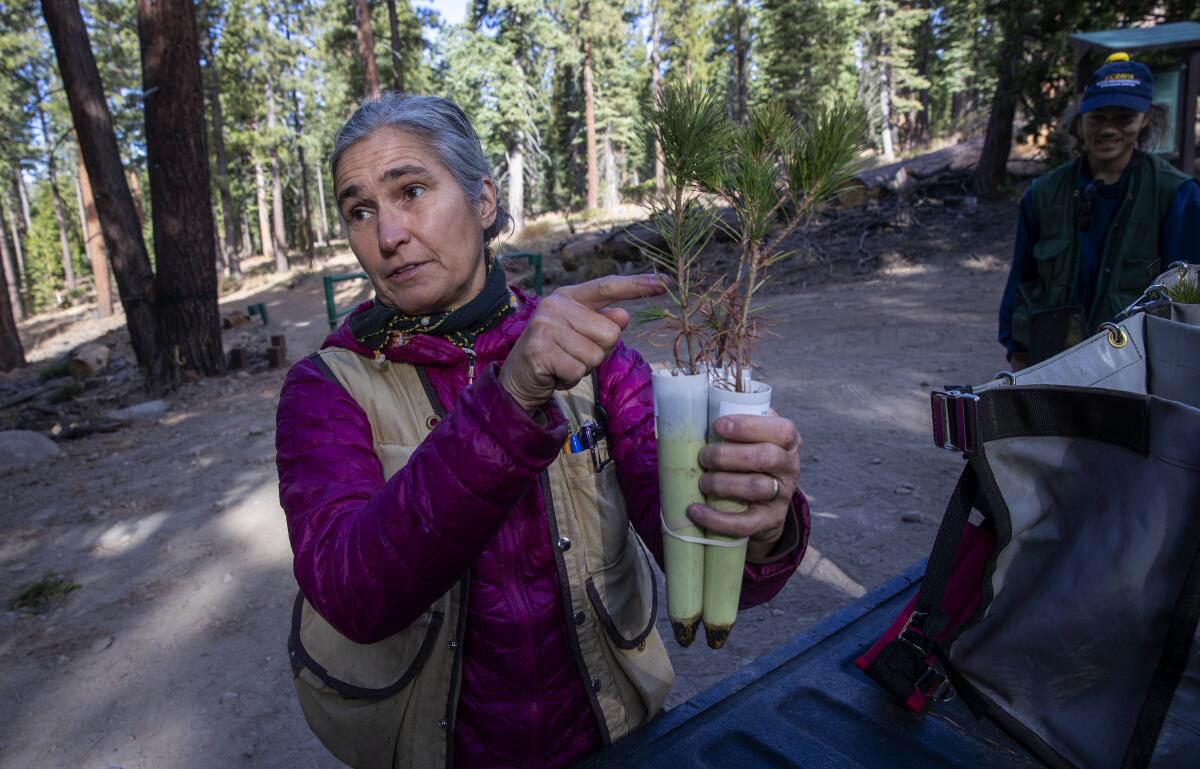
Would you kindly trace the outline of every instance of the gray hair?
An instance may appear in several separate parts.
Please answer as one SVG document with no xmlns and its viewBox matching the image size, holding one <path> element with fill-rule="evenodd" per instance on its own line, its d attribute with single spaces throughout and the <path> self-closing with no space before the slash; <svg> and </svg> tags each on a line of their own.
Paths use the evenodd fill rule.
<svg viewBox="0 0 1200 769">
<path fill-rule="evenodd" d="M 414 95 L 388 91 L 376 99 L 364 101 L 335 136 L 330 163 L 331 176 L 335 176 L 340 158 L 347 148 L 381 128 L 391 127 L 420 136 L 429 142 L 441 163 L 451 172 L 469 201 L 474 205 L 481 198 L 484 178 L 491 178 L 491 169 L 482 149 L 479 138 L 467 117 L 457 105 L 442 97 Z M 483 234 L 484 244 L 491 243 L 511 221 L 509 213 L 499 204 L 500 186 L 494 181 L 497 197 L 496 218 Z"/>
</svg>

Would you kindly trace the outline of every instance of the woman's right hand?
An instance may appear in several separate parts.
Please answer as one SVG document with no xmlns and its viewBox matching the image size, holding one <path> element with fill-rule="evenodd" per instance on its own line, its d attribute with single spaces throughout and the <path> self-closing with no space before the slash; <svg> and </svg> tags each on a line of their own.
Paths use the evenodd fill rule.
<svg viewBox="0 0 1200 769">
<path fill-rule="evenodd" d="M 650 275 L 622 276 L 613 275 L 558 289 L 542 301 L 510 353 L 500 372 L 499 381 L 525 411 L 532 412 L 550 399 L 554 391 L 570 389 L 601 364 L 613 350 L 622 332 L 630 322 L 630 316 L 624 309 L 608 307 L 612 303 L 657 295 L 666 290 L 660 276 Z"/>
</svg>

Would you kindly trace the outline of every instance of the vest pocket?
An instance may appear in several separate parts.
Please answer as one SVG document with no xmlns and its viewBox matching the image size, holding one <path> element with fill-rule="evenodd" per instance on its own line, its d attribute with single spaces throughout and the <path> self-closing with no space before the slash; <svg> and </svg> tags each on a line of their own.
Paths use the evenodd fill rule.
<svg viewBox="0 0 1200 769">
<path fill-rule="evenodd" d="M 352 767 L 393 768 L 405 719 L 414 703 L 414 684 L 432 654 L 444 621 L 443 612 L 431 610 L 399 633 L 372 644 L 356 644 L 337 633 L 299 593 L 295 604 L 288 646 L 299 701 L 309 727 L 331 753 Z"/>
<path fill-rule="evenodd" d="M 619 649 L 632 650 L 641 646 L 654 627 L 657 613 L 658 597 L 649 556 L 635 531 L 628 525 L 626 529 L 627 544 L 619 561 L 604 571 L 588 578 L 585 584 L 588 597 L 599 620 L 611 642 Z"/>
<path fill-rule="evenodd" d="M 568 454 L 562 457 L 565 479 L 571 498 L 572 507 L 583 539 L 587 572 L 592 575 L 608 570 L 621 559 L 626 549 L 629 524 L 624 499 L 616 474 L 615 462 L 609 462 L 598 474 L 595 470 L 590 452 L 586 451 L 575 454 Z"/>
</svg>

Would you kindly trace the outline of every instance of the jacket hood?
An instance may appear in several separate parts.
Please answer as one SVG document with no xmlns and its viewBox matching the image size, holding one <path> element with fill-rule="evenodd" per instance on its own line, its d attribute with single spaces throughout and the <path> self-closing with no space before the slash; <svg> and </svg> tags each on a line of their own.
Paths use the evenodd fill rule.
<svg viewBox="0 0 1200 769">
<path fill-rule="evenodd" d="M 476 360 L 480 362 L 504 361 L 535 310 L 539 300 L 510 285 L 519 302 L 516 310 L 502 319 L 498 325 L 478 336 L 475 347 Z M 443 338 L 422 334 L 407 335 L 402 344 L 383 350 L 387 360 L 434 367 L 461 365 L 466 357 L 463 351 Z M 372 307 L 375 300 L 367 300 L 346 315 L 341 324 L 326 337 L 321 348 L 334 347 L 348 349 L 366 357 L 373 357 L 373 350 L 356 339 L 350 327 L 352 318 Z"/>
</svg>

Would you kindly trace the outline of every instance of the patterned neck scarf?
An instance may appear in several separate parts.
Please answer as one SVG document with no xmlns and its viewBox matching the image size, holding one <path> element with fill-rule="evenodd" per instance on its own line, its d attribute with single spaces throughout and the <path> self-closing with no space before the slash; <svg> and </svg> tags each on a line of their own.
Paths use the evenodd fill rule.
<svg viewBox="0 0 1200 769">
<path fill-rule="evenodd" d="M 399 310 L 385 306 L 377 299 L 370 308 L 351 319 L 350 326 L 356 340 L 374 350 L 378 358 L 386 348 L 405 344 L 411 334 L 423 334 L 445 338 L 456 346 L 466 350 L 472 350 L 477 336 L 496 325 L 517 307 L 517 298 L 507 285 L 504 270 L 491 255 L 485 253 L 486 269 L 485 285 L 479 294 L 462 306 L 443 312 L 420 316 L 408 315 Z"/>
</svg>

